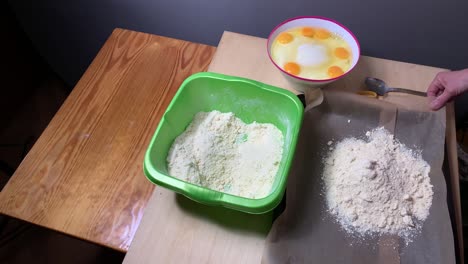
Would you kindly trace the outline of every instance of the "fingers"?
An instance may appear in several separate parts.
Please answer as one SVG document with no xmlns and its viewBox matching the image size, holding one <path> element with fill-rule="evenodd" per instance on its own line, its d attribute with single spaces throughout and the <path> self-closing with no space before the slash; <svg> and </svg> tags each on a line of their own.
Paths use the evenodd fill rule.
<svg viewBox="0 0 468 264">
<path fill-rule="evenodd" d="M 468 69 L 457 71 L 440 72 L 437 75 L 427 89 L 427 93 L 429 100 L 430 109 L 437 110 L 442 107 L 449 101 L 456 96 L 465 92 L 468 91 Z"/>
<path fill-rule="evenodd" d="M 445 106 L 446 103 L 451 100 L 453 96 L 450 91 L 446 89 L 446 90 L 442 91 L 444 92 L 438 96 L 433 97 L 431 96 L 432 101 L 430 103 L 430 108 L 433 110 L 438 110 L 444 106 Z M 428 95 L 429 97 L 429 93 L 428 91 Z"/>
<path fill-rule="evenodd" d="M 450 90 L 446 88 L 441 80 L 442 78 L 443 80 L 443 74 L 445 73 L 439 73 L 433 80 L 429 86 L 427 90 L 427 94 L 429 101 L 429 105 L 432 110 L 437 110 L 443 107 L 448 101 L 452 99 L 453 96 Z"/>
<path fill-rule="evenodd" d="M 444 91 L 444 87 L 441 82 L 440 79 L 440 74 L 438 74 L 433 80 L 429 86 L 427 90 L 427 93 L 428 97 L 434 97 L 434 98 L 438 96 Z"/>
</svg>

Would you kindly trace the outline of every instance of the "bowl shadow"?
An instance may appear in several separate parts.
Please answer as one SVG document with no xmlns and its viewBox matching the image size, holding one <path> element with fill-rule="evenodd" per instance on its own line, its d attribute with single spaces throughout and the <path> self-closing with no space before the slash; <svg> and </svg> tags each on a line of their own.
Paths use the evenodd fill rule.
<svg viewBox="0 0 468 264">
<path fill-rule="evenodd" d="M 218 206 L 211 206 L 198 203 L 180 194 L 176 194 L 176 203 L 180 208 L 181 210 L 195 218 L 205 220 L 217 225 L 224 229 L 237 232 L 255 234 L 266 237 L 271 228 L 273 220 L 273 210 L 264 214 L 250 214 Z"/>
</svg>

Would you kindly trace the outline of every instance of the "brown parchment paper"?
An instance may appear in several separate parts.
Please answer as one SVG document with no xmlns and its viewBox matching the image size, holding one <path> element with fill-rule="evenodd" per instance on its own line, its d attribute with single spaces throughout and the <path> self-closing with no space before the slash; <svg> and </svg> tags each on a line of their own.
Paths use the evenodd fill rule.
<svg viewBox="0 0 468 264">
<path fill-rule="evenodd" d="M 379 100 L 342 92 L 324 92 L 325 98 L 322 104 L 312 108 L 307 106 L 295 157 L 288 180 L 285 211 L 277 218 L 268 236 L 262 260 L 263 263 L 413 263 L 455 263 L 454 240 L 446 200 L 446 183 L 441 169 L 444 156 L 445 122 L 445 112 L 421 112 L 399 109 L 393 104 Z M 325 200 L 322 194 L 322 182 L 321 177 L 323 169 L 322 161 L 328 150 L 327 141 L 335 142 L 350 136 L 364 138 L 365 132 L 379 126 L 383 126 L 394 133 L 395 137 L 409 147 L 422 149 L 422 156 L 431 166 L 430 176 L 434 194 L 429 216 L 424 223 L 420 232 L 414 237 L 412 242 L 406 245 L 404 241 L 397 236 L 386 235 L 361 238 L 347 234 L 326 210 Z"/>
</svg>

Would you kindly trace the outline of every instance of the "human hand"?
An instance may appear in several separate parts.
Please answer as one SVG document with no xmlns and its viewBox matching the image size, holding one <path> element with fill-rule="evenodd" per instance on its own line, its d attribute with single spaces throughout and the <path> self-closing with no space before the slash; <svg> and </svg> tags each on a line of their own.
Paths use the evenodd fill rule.
<svg viewBox="0 0 468 264">
<path fill-rule="evenodd" d="M 438 73 L 428 88 L 427 93 L 429 100 L 430 108 L 433 110 L 437 110 L 443 107 L 448 102 L 457 96 L 467 91 L 468 91 L 468 69 L 463 70 Z"/>
</svg>

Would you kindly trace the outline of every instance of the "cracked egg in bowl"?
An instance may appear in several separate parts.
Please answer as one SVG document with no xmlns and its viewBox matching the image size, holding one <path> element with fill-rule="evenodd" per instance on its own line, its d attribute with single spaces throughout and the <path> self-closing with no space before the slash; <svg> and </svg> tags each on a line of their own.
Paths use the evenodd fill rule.
<svg viewBox="0 0 468 264">
<path fill-rule="evenodd" d="M 298 90 L 303 92 L 310 87 L 319 87 L 328 84 L 341 78 L 353 69 L 359 60 L 360 52 L 359 44 L 356 38 L 351 31 L 336 21 L 327 18 L 319 17 L 297 17 L 285 21 L 278 25 L 270 34 L 267 47 L 269 56 L 272 62 L 287 79 L 293 83 L 293 87 Z"/>
</svg>

